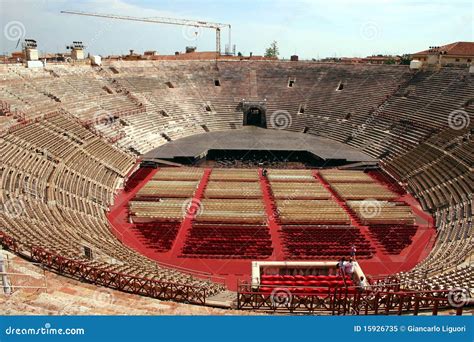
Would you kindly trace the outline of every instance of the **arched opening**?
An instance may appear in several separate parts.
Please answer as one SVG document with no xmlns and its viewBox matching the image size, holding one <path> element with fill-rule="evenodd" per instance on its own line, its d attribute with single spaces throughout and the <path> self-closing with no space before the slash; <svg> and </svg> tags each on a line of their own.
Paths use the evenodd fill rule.
<svg viewBox="0 0 474 342">
<path fill-rule="evenodd" d="M 263 108 L 259 107 L 249 107 L 244 113 L 244 120 L 243 125 L 254 126 L 265 128 L 266 128 L 266 124 L 265 111 Z"/>
</svg>

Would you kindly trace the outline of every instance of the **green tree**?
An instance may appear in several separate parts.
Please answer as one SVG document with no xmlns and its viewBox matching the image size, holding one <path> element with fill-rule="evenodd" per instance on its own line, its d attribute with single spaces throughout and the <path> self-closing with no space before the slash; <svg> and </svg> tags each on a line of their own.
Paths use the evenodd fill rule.
<svg viewBox="0 0 474 342">
<path fill-rule="evenodd" d="M 405 54 L 401 56 L 400 63 L 402 65 L 410 65 L 410 63 L 412 59 L 410 55 L 409 54 Z"/>
<path fill-rule="evenodd" d="M 273 57 L 277 58 L 279 54 L 279 50 L 278 45 L 276 41 L 274 41 L 269 45 L 271 46 L 267 48 L 265 52 L 265 57 Z"/>
</svg>

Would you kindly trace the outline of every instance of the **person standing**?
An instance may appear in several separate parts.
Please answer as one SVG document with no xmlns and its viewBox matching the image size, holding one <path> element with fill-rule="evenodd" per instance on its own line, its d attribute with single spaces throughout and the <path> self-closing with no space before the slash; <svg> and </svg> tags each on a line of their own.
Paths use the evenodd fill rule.
<svg viewBox="0 0 474 342">
<path fill-rule="evenodd" d="M 355 244 L 352 244 L 350 254 L 351 258 L 355 260 L 356 252 L 357 250 Z"/>
<path fill-rule="evenodd" d="M 344 270 L 345 264 L 345 259 L 343 256 L 339 262 L 338 262 L 336 266 L 338 270 L 339 275 L 342 277 L 343 277 L 345 273 L 345 268 Z"/>
<path fill-rule="evenodd" d="M 360 292 L 364 292 L 366 288 L 366 284 L 363 276 L 361 276 L 357 285 L 357 290 Z"/>
<path fill-rule="evenodd" d="M 353 279 L 354 267 L 354 266 L 353 262 L 352 257 L 349 261 L 344 264 L 344 269 L 345 275 L 346 275 L 350 277 L 350 279 Z"/>
</svg>

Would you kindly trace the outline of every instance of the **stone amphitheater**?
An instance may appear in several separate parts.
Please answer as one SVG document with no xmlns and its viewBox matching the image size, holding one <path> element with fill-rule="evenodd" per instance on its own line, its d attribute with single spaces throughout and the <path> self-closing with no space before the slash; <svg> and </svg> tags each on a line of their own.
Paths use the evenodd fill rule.
<svg viewBox="0 0 474 342">
<path fill-rule="evenodd" d="M 371 286 L 383 286 L 396 282 L 398 291 L 427 291 L 446 303 L 445 290 L 466 289 L 471 299 L 474 280 L 472 257 L 472 222 L 474 90 L 474 75 L 465 67 L 414 70 L 402 65 L 350 65 L 314 62 L 202 60 L 198 61 L 105 61 L 101 67 L 84 64 L 51 64 L 39 69 L 28 69 L 18 64 L 0 64 L 0 147 L 1 151 L 0 238 L 8 277 L 0 278 L 9 296 L 0 296 L 2 313 L 65 314 L 247 314 L 244 310 L 236 311 L 242 288 L 235 285 L 250 278 L 250 260 L 336 260 L 346 254 L 332 237 L 351 227 L 353 236 L 343 241 L 345 245 L 357 244 L 362 266 L 371 277 Z M 209 168 L 158 159 L 152 168 L 143 156 L 186 138 L 224 132 L 229 136 L 250 128 L 244 105 L 260 104 L 266 108 L 256 126 L 281 133 L 303 134 L 333 143 L 365 156 L 372 161 L 369 172 L 318 167 L 309 171 L 275 170 L 258 167 L 248 170 L 216 164 Z M 365 220 L 358 210 L 360 201 L 369 198 L 379 201 L 379 221 Z M 155 181 L 158 208 L 138 207 L 139 196 Z M 210 210 L 199 213 L 182 207 L 188 198 L 197 200 Z M 145 234 L 151 222 L 154 229 L 175 230 L 171 237 Z M 254 247 L 246 249 L 229 241 L 241 238 Z M 177 177 L 174 171 L 160 180 L 162 170 L 187 169 Z M 28 274 L 37 272 L 48 279 L 46 286 Z M 208 238 L 215 233 L 220 242 L 213 245 Z M 290 202 L 321 199 L 325 203 Z M 245 228 L 261 235 L 249 238 Z M 90 297 L 98 296 L 98 304 L 87 302 Z M 218 225 L 227 232 L 211 232 Z M 298 198 L 287 196 L 285 192 L 299 193 Z M 284 124 L 274 120 L 283 113 Z M 265 298 L 266 289 L 255 290 Z M 305 290 L 310 297 L 322 295 Z M 390 240 L 384 240 L 389 225 Z M 305 228 L 313 233 L 300 235 Z M 228 263 L 229 270 L 218 271 Z M 311 246 L 301 243 L 302 236 Z M 378 272 L 382 263 L 388 267 Z"/>
</svg>

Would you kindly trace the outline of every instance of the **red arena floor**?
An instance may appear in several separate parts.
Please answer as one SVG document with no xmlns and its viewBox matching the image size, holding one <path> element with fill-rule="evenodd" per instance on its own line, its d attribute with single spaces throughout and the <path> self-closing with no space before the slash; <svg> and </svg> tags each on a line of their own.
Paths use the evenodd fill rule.
<svg viewBox="0 0 474 342">
<path fill-rule="evenodd" d="M 157 223 L 138 226 L 135 222 L 130 224 L 129 203 L 143 186 L 149 182 L 160 169 L 141 168 L 130 176 L 124 188 L 116 195 L 114 204 L 107 215 L 115 236 L 126 245 L 163 265 L 224 282 L 230 290 L 237 290 L 238 280 L 249 280 L 251 272 L 251 260 L 277 261 L 288 260 L 297 261 L 297 257 L 291 256 L 290 243 L 285 247 L 286 240 L 299 235 L 298 226 L 293 226 L 283 229 L 274 213 L 275 203 L 267 179 L 262 174 L 262 169 L 257 170 L 261 186 L 265 212 L 267 217 L 265 234 L 271 239 L 271 249 L 267 256 L 243 258 L 235 257 L 200 257 L 193 254 L 193 241 L 199 241 L 200 234 L 206 234 L 206 225 L 201 223 L 199 232 L 192 232 L 194 213 L 187 214 L 181 222 L 173 223 Z M 355 234 L 357 241 L 363 241 L 362 246 L 369 246 L 366 252 L 358 246 L 357 260 L 367 275 L 374 278 L 404 271 L 408 271 L 428 255 L 435 241 L 435 232 L 433 218 L 423 211 L 416 199 L 392 182 L 389 177 L 377 171 L 370 171 L 369 174 L 375 181 L 400 196 L 394 200 L 405 203 L 410 206 L 415 218 L 415 224 L 409 228 L 403 228 L 398 232 L 394 231 L 391 239 L 383 241 L 388 233 L 375 226 L 364 225 L 338 194 L 317 170 L 313 170 L 314 181 L 320 183 L 331 193 L 331 197 L 343 208 L 350 217 L 351 234 Z M 203 197 L 212 169 L 204 169 L 203 175 L 193 196 L 194 201 L 199 202 Z M 316 235 L 323 229 L 333 229 L 334 234 L 347 234 L 340 228 L 327 225 L 323 227 L 310 227 Z M 314 256 L 311 260 L 317 261 L 338 260 L 339 256 L 329 257 L 325 256 L 320 258 Z M 266 250 L 264 238 L 255 237 L 256 244 Z M 229 246 L 234 246 L 239 240 L 230 236 L 228 240 L 233 240 Z M 312 241 L 316 250 L 320 248 L 317 241 Z M 347 251 L 349 255 L 350 245 L 344 245 Z M 410 235 L 408 241 L 406 235 Z M 304 261 L 310 260 L 306 257 Z M 252 253 L 249 248 L 248 253 Z"/>
</svg>

